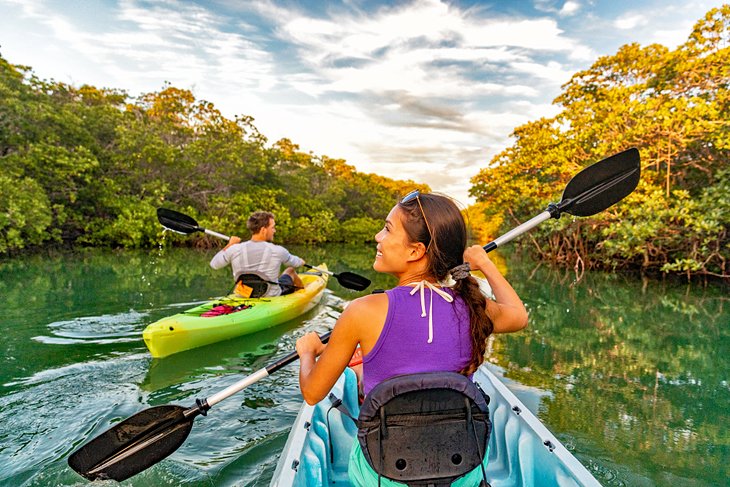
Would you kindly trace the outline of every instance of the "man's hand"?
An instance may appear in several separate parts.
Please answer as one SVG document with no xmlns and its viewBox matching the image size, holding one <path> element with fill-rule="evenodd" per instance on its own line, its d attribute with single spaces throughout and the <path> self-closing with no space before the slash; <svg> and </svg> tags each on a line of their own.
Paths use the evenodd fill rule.
<svg viewBox="0 0 730 487">
<path fill-rule="evenodd" d="M 235 244 L 240 243 L 241 241 L 240 237 L 236 236 L 231 236 L 228 242 L 224 248 L 223 250 L 224 250 L 230 247 Z"/>
</svg>

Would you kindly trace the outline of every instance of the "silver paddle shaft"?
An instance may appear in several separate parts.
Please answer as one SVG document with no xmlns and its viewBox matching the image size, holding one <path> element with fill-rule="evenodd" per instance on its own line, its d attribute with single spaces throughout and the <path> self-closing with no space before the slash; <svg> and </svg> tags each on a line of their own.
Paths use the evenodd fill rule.
<svg viewBox="0 0 730 487">
<path fill-rule="evenodd" d="M 253 384 L 262 379 L 267 377 L 281 368 L 295 361 L 299 358 L 297 352 L 294 351 L 276 361 L 244 378 L 221 391 L 211 396 L 205 400 L 209 408 L 221 401 Z M 327 343 L 331 335 L 331 331 L 320 336 L 321 343 Z"/>
<path fill-rule="evenodd" d="M 223 400 L 253 384 L 264 378 L 269 376 L 269 373 L 266 368 L 262 368 L 219 392 L 206 399 L 207 404 L 211 407 Z"/>
<path fill-rule="evenodd" d="M 485 246 L 485 250 L 489 251 L 500 246 L 529 231 L 538 225 L 552 217 L 551 212 L 546 210 L 538 215 L 511 230 L 504 234 Z"/>
<path fill-rule="evenodd" d="M 227 241 L 230 240 L 230 237 L 226 235 L 207 229 L 204 229 L 204 233 Z"/>
</svg>

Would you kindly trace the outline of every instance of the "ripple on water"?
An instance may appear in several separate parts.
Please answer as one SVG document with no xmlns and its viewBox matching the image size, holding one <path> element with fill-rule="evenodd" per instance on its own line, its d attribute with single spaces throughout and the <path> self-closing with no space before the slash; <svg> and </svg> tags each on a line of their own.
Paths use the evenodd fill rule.
<svg viewBox="0 0 730 487">
<path fill-rule="evenodd" d="M 13 384 L 2 385 L 16 390 L 3 396 L 3 401 L 0 405 L 0 433 L 11 447 L 0 451 L 0 485 L 73 485 L 78 478 L 67 466 L 65 460 L 73 450 L 92 437 L 108 428 L 110 418 L 129 416 L 140 409 L 140 398 L 138 389 L 133 384 L 134 380 L 144 374 L 147 366 L 147 358 L 140 354 L 102 361 L 91 361 L 43 371 Z"/>
<path fill-rule="evenodd" d="M 131 309 L 122 313 L 80 317 L 70 320 L 51 322 L 47 326 L 51 334 L 49 337 L 44 335 L 33 337 L 34 341 L 47 344 L 112 343 L 138 341 L 141 329 L 144 325 L 149 313 L 145 312 L 139 312 Z"/>
<path fill-rule="evenodd" d="M 151 370 L 149 354 L 126 351 L 111 356 L 44 370 L 2 385 L 8 387 L 5 404 L 0 404 L 0 437 L 14 448 L 0 449 L 0 485 L 87 485 L 66 464 L 66 457 L 82 444 L 114 424 L 150 406 L 171 403 L 190 406 L 196 397 L 206 397 L 241 379 L 240 374 L 221 373 L 255 368 L 293 350 L 296 339 L 307 331 L 323 333 L 332 327 L 340 311 L 324 306 L 295 328 L 262 343 L 239 344 L 243 350 L 225 353 L 211 362 L 204 351 L 202 365 L 149 388 L 139 387 Z M 190 436 L 173 455 L 125 483 L 135 486 L 160 485 L 260 485 L 267 484 L 301 403 L 296 367 L 287 367 L 216 406 L 206 417 L 198 419 Z M 147 313 L 130 312 L 54 322 L 47 325 L 51 335 L 36 340 L 79 340 L 88 343 L 95 340 L 121 340 L 134 334 L 137 340 Z M 186 360 L 192 360 L 196 352 L 191 352 Z M 16 414 L 22 406 L 24 414 Z"/>
</svg>

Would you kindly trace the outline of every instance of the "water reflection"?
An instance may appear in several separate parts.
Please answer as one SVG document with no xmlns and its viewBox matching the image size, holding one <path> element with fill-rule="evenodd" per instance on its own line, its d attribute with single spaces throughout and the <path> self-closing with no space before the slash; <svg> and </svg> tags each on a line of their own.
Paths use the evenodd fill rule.
<svg viewBox="0 0 730 487">
<path fill-rule="evenodd" d="M 727 289 L 588 272 L 577 283 L 574 271 L 554 271 L 516 255 L 497 261 L 530 309 L 530 326 L 524 332 L 496 337 L 489 344 L 489 362 L 517 394 L 605 485 L 724 485 L 728 477 L 730 389 L 727 376 L 730 364 L 730 301 Z M 0 261 L 0 292 L 4 306 L 0 329 L 3 335 L 0 371 L 0 485 L 75 485 L 81 479 L 66 466 L 65 457 L 83 442 L 115 422 L 151 405 L 174 403 L 190 406 L 196 397 L 209 396 L 293 348 L 296 338 L 307 330 L 323 331 L 332 325 L 348 300 L 364 294 L 347 290 L 331 279 L 325 301 L 301 319 L 258 333 L 159 359 L 151 359 L 141 338 L 141 330 L 151 322 L 229 291 L 230 273 L 208 268 L 211 253 L 182 249 L 156 249 L 150 252 L 85 251 L 76 253 L 49 253 Z M 194 429 L 191 437 L 171 458 L 126 482 L 130 485 L 230 484 L 267 485 L 300 403 L 295 367 L 288 367 L 220 405 Z M 372 272 L 373 249 L 357 247 L 289 247 L 310 262 L 326 262 L 333 272 L 352 271 L 374 280 L 372 288 L 391 288 L 395 280 Z"/>
<path fill-rule="evenodd" d="M 659 484 L 680 479 L 703 479 L 698 485 L 721 485 L 730 475 L 727 464 L 729 439 L 727 425 L 730 397 L 726 378 L 730 364 L 730 317 L 727 294 L 720 288 L 635 279 L 619 275 L 588 273 L 578 285 L 570 286 L 571 273 L 543 268 L 533 269 L 513 258 L 509 276 L 530 310 L 530 326 L 525 333 L 499 337 L 495 340 L 491 361 L 505 368 L 505 375 L 523 384 L 551 391 L 540 403 L 538 414 L 566 443 L 574 444 L 578 457 L 584 461 L 593 456 L 596 474 L 608 485 L 637 485 L 645 476 Z M 604 468 L 616 462 L 629 470 L 615 476 L 620 469 Z"/>
</svg>

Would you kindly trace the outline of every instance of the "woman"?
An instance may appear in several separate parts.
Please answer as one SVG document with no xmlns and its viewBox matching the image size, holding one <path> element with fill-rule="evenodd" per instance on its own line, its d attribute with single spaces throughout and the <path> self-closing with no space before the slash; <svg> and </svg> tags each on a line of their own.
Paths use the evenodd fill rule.
<svg viewBox="0 0 730 487">
<path fill-rule="evenodd" d="M 470 376 L 483 363 L 487 337 L 491 334 L 518 331 L 527 325 L 527 313 L 519 297 L 479 245 L 466 248 L 467 238 L 466 225 L 458 208 L 450 198 L 434 194 L 424 194 L 414 191 L 405 197 L 390 211 L 383 229 L 375 236 L 377 248 L 373 269 L 396 276 L 399 285 L 385 293 L 373 294 L 352 301 L 337 321 L 327 346 L 321 343 L 316 333 L 310 333 L 297 340 L 296 347 L 300 360 L 300 387 L 306 403 L 315 404 L 325 397 L 344 370 L 359 344 L 363 357 L 363 393 L 367 393 L 381 381 L 400 374 L 441 371 L 454 371 Z M 356 441 L 350 461 L 350 476 L 354 484 L 363 483 L 361 469 L 368 467 Z M 481 271 L 491 285 L 495 300 L 486 299 L 480 290 L 477 282 L 469 273 L 469 268 Z"/>
</svg>

